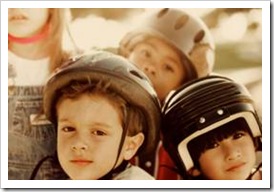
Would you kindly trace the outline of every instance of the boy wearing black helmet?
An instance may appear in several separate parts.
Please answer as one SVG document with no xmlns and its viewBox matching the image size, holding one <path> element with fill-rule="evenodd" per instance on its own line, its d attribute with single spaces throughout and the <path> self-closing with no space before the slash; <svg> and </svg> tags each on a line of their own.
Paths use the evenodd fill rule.
<svg viewBox="0 0 274 192">
<path fill-rule="evenodd" d="M 124 58 L 105 52 L 99 52 L 97 53 L 85 55 L 71 61 L 58 70 L 49 80 L 45 86 L 44 95 L 44 107 L 45 113 L 49 120 L 57 125 L 57 153 L 60 164 L 70 179 L 80 180 L 83 179 L 112 179 L 143 180 L 154 178 L 138 167 L 131 165 L 128 161 L 137 154 L 141 153 L 146 154 L 155 149 L 160 119 L 160 109 L 156 94 L 144 74 L 136 68 Z"/>
<path fill-rule="evenodd" d="M 209 179 L 214 180 L 241 180 L 249 178 L 252 179 L 261 179 L 261 173 L 254 169 L 254 166 L 256 162 L 256 154 L 255 154 L 257 143 L 253 138 L 247 123 L 243 118 L 238 118 L 221 126 L 216 129 L 202 135 L 192 140 L 188 145 L 188 149 L 193 160 L 194 166 L 190 172 L 193 177 Z"/>
<path fill-rule="evenodd" d="M 173 93 L 170 94 L 163 109 L 163 142 L 164 146 L 176 164 L 177 168 L 183 179 L 198 179 L 229 180 L 261 179 L 261 165 L 258 161 L 256 152 L 260 153 L 261 149 L 261 124 L 254 108 L 253 102 L 246 88 L 232 80 L 221 76 L 214 75 L 205 77 L 185 85 Z"/>
</svg>

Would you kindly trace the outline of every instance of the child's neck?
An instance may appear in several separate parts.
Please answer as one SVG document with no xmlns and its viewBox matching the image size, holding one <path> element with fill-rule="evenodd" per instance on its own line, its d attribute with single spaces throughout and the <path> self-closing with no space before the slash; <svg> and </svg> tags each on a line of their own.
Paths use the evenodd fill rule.
<svg viewBox="0 0 274 192">
<path fill-rule="evenodd" d="M 9 42 L 9 50 L 16 54 L 17 55 L 24 58 L 33 60 L 40 59 L 47 57 L 49 54 L 49 48 L 47 47 L 45 47 L 46 39 L 38 42 L 27 44 L 23 44 L 11 42 Z"/>
</svg>

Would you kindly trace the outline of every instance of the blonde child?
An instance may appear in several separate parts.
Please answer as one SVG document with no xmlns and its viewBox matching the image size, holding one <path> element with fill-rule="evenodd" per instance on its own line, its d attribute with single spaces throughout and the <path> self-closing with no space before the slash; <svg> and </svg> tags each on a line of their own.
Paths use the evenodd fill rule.
<svg viewBox="0 0 274 192">
<path fill-rule="evenodd" d="M 61 67 L 49 80 L 44 91 L 44 107 L 45 113 L 49 120 L 57 126 L 57 153 L 60 164 L 70 179 L 77 180 L 118 179 L 139 180 L 153 179 L 153 177 L 138 167 L 131 165 L 128 161 L 136 155 L 140 153 L 144 155 L 148 153 L 155 148 L 157 138 L 159 133 L 160 119 L 161 114 L 159 101 L 154 90 L 150 84 L 146 76 L 125 59 L 119 56 L 105 52 L 96 52 L 91 54 L 87 54 L 75 59 Z"/>
<path fill-rule="evenodd" d="M 35 165 L 40 158 L 52 153 L 55 146 L 55 131 L 52 125 L 44 119 L 42 115 L 39 116 L 42 108 L 42 91 L 44 83 L 51 72 L 60 65 L 63 61 L 67 59 L 68 55 L 62 46 L 63 35 L 66 28 L 66 15 L 68 10 L 64 9 L 46 8 L 9 8 L 8 13 L 8 42 L 9 82 L 9 114 L 8 149 L 9 153 L 8 158 L 9 168 L 8 179 L 29 179 L 32 171 Z M 58 173 L 50 174 L 53 168 L 49 167 L 40 178 L 46 177 L 58 178 Z"/>
<path fill-rule="evenodd" d="M 162 104 L 169 92 L 176 89 L 187 82 L 207 75 L 211 73 L 214 65 L 215 47 L 211 34 L 208 28 L 200 18 L 180 9 L 165 8 L 158 10 L 152 11 L 143 17 L 140 21 L 140 26 L 126 34 L 121 40 L 118 53 L 127 58 L 132 62 L 146 74 L 152 82 L 153 85 Z M 178 177 L 164 167 L 173 167 L 172 162 L 160 144 L 159 147 L 160 158 L 156 165 L 156 170 L 154 170 L 154 156 L 142 158 L 138 160 L 141 166 L 145 168 L 150 172 L 156 175 L 157 179 L 175 179 Z"/>
<path fill-rule="evenodd" d="M 153 11 L 140 20 L 140 26 L 126 34 L 121 40 L 118 53 L 127 58 L 145 72 L 152 82 L 160 100 L 163 102 L 168 93 L 185 83 L 196 78 L 206 76 L 212 71 L 214 63 L 215 48 L 213 40 L 209 30 L 203 21 L 198 17 L 179 9 L 166 8 L 159 10 Z"/>
<path fill-rule="evenodd" d="M 228 78 L 216 75 L 212 75 L 192 82 L 171 93 L 166 102 L 163 109 L 163 124 L 162 128 L 163 136 L 163 144 L 169 154 L 177 166 L 177 171 L 181 176 L 182 179 L 200 179 L 223 180 L 232 180 L 261 179 L 261 164 L 257 158 L 261 151 L 261 123 L 255 110 L 253 101 L 247 89 L 242 85 Z"/>
</svg>

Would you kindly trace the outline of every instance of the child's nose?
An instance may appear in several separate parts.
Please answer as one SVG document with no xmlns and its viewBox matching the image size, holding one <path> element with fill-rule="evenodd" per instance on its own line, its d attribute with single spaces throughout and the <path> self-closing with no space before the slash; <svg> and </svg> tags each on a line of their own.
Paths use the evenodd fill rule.
<svg viewBox="0 0 274 192">
<path fill-rule="evenodd" d="M 74 142 L 72 142 L 71 146 L 71 150 L 75 152 L 83 152 L 89 149 L 88 143 L 87 142 L 85 138 L 85 137 L 78 136 L 77 139 L 76 137 Z"/>
<path fill-rule="evenodd" d="M 145 62 L 143 66 L 143 71 L 146 73 L 150 73 L 148 74 L 155 75 L 156 73 L 155 64 L 152 62 Z"/>
<path fill-rule="evenodd" d="M 241 155 L 241 150 L 237 147 L 230 144 L 227 144 L 224 146 L 226 155 L 226 159 L 230 161 L 236 160 L 240 158 L 241 158 L 242 154 Z"/>
<path fill-rule="evenodd" d="M 83 155 L 88 152 L 89 148 L 88 145 L 84 144 L 86 143 L 80 142 L 78 142 L 71 145 L 71 150 L 74 155 L 78 155 L 79 156 Z"/>
</svg>

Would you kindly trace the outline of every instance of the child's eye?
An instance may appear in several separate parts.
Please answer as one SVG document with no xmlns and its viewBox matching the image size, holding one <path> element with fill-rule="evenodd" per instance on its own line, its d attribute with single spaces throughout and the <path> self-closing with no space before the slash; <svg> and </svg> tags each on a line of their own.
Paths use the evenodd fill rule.
<svg viewBox="0 0 274 192">
<path fill-rule="evenodd" d="M 219 143 L 217 142 L 211 142 L 213 143 L 209 143 L 206 147 L 206 149 L 213 149 L 218 147 L 219 145 Z"/>
<path fill-rule="evenodd" d="M 71 127 L 64 127 L 60 129 L 65 132 L 70 132 L 75 131 L 75 128 Z"/>
<path fill-rule="evenodd" d="M 236 132 L 233 136 L 233 139 L 238 139 L 243 137 L 243 135 L 244 137 L 246 133 L 244 132 L 238 131 L 240 132 Z"/>
<path fill-rule="evenodd" d="M 102 131 L 98 130 L 94 131 L 92 131 L 92 134 L 99 136 L 103 136 L 107 134 L 106 133 Z"/>
<path fill-rule="evenodd" d="M 141 51 L 141 55 L 145 57 L 150 57 L 151 55 L 149 51 L 145 49 L 142 49 Z"/>
<path fill-rule="evenodd" d="M 166 64 L 165 63 L 164 68 L 166 71 L 174 72 L 174 69 L 170 66 L 172 65 Z"/>
</svg>

